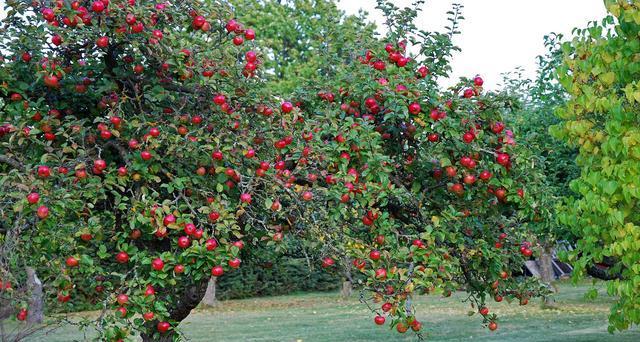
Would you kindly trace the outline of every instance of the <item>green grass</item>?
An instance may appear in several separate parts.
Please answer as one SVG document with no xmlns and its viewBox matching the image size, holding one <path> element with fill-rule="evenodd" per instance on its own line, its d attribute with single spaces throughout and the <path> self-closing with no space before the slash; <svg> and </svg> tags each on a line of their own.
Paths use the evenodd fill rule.
<svg viewBox="0 0 640 342">
<path fill-rule="evenodd" d="M 404 336 L 389 330 L 388 325 L 380 327 L 373 324 L 373 316 L 364 305 L 357 302 L 357 296 L 344 301 L 337 293 L 312 293 L 275 297 L 225 301 L 215 308 L 194 311 L 181 327 L 191 341 L 299 341 L 303 342 L 322 341 L 414 341 L 416 336 L 409 334 Z M 576 286 L 566 283 L 560 283 L 560 292 L 555 298 L 555 309 L 543 309 L 539 302 L 533 301 L 526 306 L 503 303 L 491 303 L 488 308 L 499 315 L 499 329 L 493 333 L 483 327 L 478 316 L 467 317 L 469 306 L 461 302 L 463 294 L 459 293 L 447 299 L 436 296 L 423 296 L 416 300 L 417 311 L 427 333 L 427 340 L 436 341 L 640 341 L 640 330 L 636 329 L 613 335 L 607 333 L 607 314 L 613 298 L 607 297 L 602 286 L 598 285 L 600 296 L 592 301 L 585 300 L 583 294 L 590 287 L 587 283 Z M 67 326 L 45 336 L 32 337 L 29 341 L 45 341 L 49 342 L 81 340 L 84 336 L 73 327 Z"/>
</svg>

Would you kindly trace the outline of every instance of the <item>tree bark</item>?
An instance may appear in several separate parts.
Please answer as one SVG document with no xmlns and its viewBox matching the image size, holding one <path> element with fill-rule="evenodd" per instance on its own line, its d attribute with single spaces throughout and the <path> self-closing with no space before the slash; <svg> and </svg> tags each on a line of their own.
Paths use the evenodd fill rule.
<svg viewBox="0 0 640 342">
<path fill-rule="evenodd" d="M 201 305 L 208 307 L 212 307 L 217 305 L 216 294 L 217 281 L 217 277 L 211 277 L 208 283 L 206 291 L 201 303 Z"/>
<path fill-rule="evenodd" d="M 4 155 L 0 155 L 0 163 L 4 163 L 11 166 L 16 169 L 22 171 L 24 170 L 24 166 L 17 160 L 13 158 Z"/>
<path fill-rule="evenodd" d="M 553 288 L 554 292 L 558 292 L 557 291 L 556 287 L 552 285 L 552 284 L 555 279 L 553 267 L 553 263 L 552 248 L 550 245 L 543 245 L 541 254 L 539 260 L 539 268 L 541 276 L 541 280 L 545 283 L 549 284 Z"/>
<path fill-rule="evenodd" d="M 145 334 L 141 335 L 142 339 L 143 342 L 171 342 L 173 341 L 173 337 L 176 333 L 166 333 L 166 334 L 156 337 L 155 337 L 151 335 L 147 335 Z"/>
<path fill-rule="evenodd" d="M 34 269 L 30 267 L 26 267 L 27 281 L 27 286 L 30 297 L 29 302 L 29 313 L 27 317 L 27 322 L 30 324 L 40 324 L 44 321 L 44 317 L 43 286 Z"/>
<path fill-rule="evenodd" d="M 200 281 L 200 282 L 192 284 L 183 290 L 173 308 L 169 309 L 170 319 L 176 322 L 182 322 L 190 313 L 202 300 L 206 291 L 208 282 L 206 281 Z M 171 328 L 175 328 L 163 334 L 155 333 L 158 320 L 156 320 L 146 323 L 146 329 L 151 333 L 142 333 L 141 336 L 143 342 L 169 342 L 175 339 L 177 340 L 178 335 L 175 331 L 176 325 Z M 154 338 L 154 332 L 156 336 Z"/>
<path fill-rule="evenodd" d="M 345 298 L 350 297 L 352 294 L 352 284 L 350 280 L 345 280 L 342 285 L 341 296 Z"/>
<path fill-rule="evenodd" d="M 344 274 L 345 278 L 342 284 L 341 292 L 341 296 L 344 298 L 350 297 L 351 296 L 353 291 L 352 282 L 353 282 L 351 270 L 351 259 L 347 257 L 343 257 Z"/>
<path fill-rule="evenodd" d="M 539 265 L 540 277 L 543 283 L 548 284 L 550 289 L 555 293 L 559 292 L 558 291 L 558 287 L 554 284 L 555 276 L 553 268 L 553 261 L 552 246 L 548 244 L 544 244 L 538 261 Z M 544 296 L 543 306 L 551 308 L 553 307 L 553 300 L 551 296 Z"/>
</svg>

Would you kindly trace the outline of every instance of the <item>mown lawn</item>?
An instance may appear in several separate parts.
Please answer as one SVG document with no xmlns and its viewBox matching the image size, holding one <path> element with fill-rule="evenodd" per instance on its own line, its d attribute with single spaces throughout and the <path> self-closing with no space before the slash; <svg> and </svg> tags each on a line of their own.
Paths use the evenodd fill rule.
<svg viewBox="0 0 640 342">
<path fill-rule="evenodd" d="M 383 327 L 375 326 L 365 306 L 359 303 L 356 296 L 344 301 L 337 293 L 311 293 L 277 297 L 224 301 L 217 308 L 195 311 L 181 326 L 190 340 L 195 341 L 360 341 L 416 341 L 415 335 L 402 336 L 389 329 L 388 325 Z M 467 317 L 469 307 L 461 302 L 464 294 L 460 293 L 448 298 L 423 296 L 416 301 L 419 317 L 427 331 L 427 340 L 436 341 L 640 341 L 640 329 L 611 335 L 607 333 L 607 312 L 612 299 L 607 297 L 602 286 L 598 285 L 600 296 L 594 301 L 585 300 L 583 294 L 591 286 L 586 283 L 576 286 L 563 282 L 555 299 L 555 309 L 543 309 L 537 301 L 523 307 L 516 304 L 492 303 L 488 308 L 500 316 L 499 329 L 493 333 L 481 326 L 481 320 L 478 316 Z M 50 334 L 33 337 L 29 341 L 65 342 L 83 339 L 83 335 L 72 327 L 63 327 Z"/>
</svg>

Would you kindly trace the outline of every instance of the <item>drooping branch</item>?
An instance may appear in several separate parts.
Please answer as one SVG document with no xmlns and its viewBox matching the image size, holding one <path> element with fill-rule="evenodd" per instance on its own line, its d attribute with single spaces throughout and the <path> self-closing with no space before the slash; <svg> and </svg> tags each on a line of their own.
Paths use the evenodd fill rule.
<svg viewBox="0 0 640 342">
<path fill-rule="evenodd" d="M 127 151 L 123 146 L 112 140 L 109 140 L 105 145 L 105 147 L 109 147 L 115 149 L 120 157 L 125 163 L 129 162 L 128 152 Z"/>
<path fill-rule="evenodd" d="M 182 321 L 190 314 L 191 310 L 195 308 L 202 300 L 206 291 L 208 284 L 208 278 L 204 278 L 199 281 L 186 288 L 178 300 L 175 306 L 170 310 L 170 314 L 172 319 L 178 321 Z"/>
<path fill-rule="evenodd" d="M 9 165 L 20 171 L 24 171 L 24 166 L 17 160 L 8 156 L 4 155 L 0 155 L 0 163 L 4 163 Z"/>
</svg>

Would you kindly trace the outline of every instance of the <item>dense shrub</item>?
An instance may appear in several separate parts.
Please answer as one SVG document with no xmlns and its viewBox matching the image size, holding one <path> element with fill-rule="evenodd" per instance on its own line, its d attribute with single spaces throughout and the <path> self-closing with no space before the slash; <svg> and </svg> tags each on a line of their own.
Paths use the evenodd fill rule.
<svg viewBox="0 0 640 342">
<path fill-rule="evenodd" d="M 217 298 L 223 300 L 262 296 L 283 295 L 303 291 L 330 291 L 337 290 L 341 285 L 342 277 L 338 274 L 328 272 L 318 267 L 309 269 L 308 259 L 300 258 L 280 260 L 274 263 L 256 262 L 249 262 L 236 272 L 220 278 L 218 282 Z"/>
</svg>

